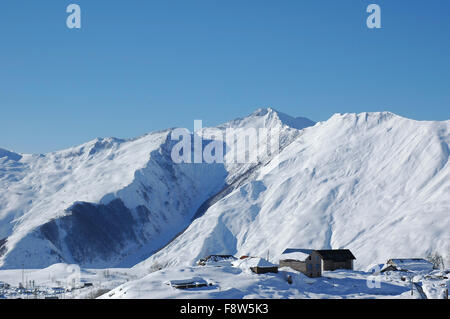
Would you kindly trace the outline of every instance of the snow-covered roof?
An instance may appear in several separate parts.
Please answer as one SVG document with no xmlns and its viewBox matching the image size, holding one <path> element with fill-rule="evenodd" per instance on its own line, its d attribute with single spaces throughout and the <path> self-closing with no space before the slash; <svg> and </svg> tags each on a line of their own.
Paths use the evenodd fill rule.
<svg viewBox="0 0 450 319">
<path fill-rule="evenodd" d="M 292 252 L 290 253 L 285 253 L 280 256 L 280 260 L 291 260 L 304 261 L 308 258 L 309 254 L 301 252 Z"/>
<path fill-rule="evenodd" d="M 265 268 L 276 267 L 276 265 L 271 263 L 268 261 L 262 258 L 256 257 L 250 257 L 245 259 L 236 261 L 235 264 L 236 265 L 240 267 L 244 267 L 248 268 L 255 267 Z"/>
<path fill-rule="evenodd" d="M 204 279 L 199 277 L 195 277 L 195 278 L 186 279 L 178 280 L 173 280 L 169 281 L 169 284 L 172 286 L 188 285 L 203 284 L 207 284 L 207 283 Z"/>
</svg>

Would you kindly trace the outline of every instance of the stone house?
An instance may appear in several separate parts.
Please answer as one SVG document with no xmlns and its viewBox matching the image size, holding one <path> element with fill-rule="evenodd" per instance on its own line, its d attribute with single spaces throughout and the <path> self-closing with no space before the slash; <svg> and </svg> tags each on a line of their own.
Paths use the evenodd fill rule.
<svg viewBox="0 0 450 319">
<path fill-rule="evenodd" d="M 288 267 L 301 272 L 309 277 L 320 277 L 323 271 L 332 271 L 338 269 L 353 269 L 353 260 L 356 259 L 349 249 L 326 250 L 298 249 L 290 248 L 285 250 L 280 258 L 279 267 Z"/>
</svg>

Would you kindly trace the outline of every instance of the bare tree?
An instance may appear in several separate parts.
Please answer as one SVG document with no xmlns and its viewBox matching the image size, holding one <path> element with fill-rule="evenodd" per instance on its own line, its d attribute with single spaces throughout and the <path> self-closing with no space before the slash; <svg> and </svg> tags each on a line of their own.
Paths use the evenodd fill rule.
<svg viewBox="0 0 450 319">
<path fill-rule="evenodd" d="M 444 260 L 442 256 L 437 252 L 433 252 L 435 253 L 430 253 L 427 258 L 427 260 L 433 264 L 433 268 L 436 269 L 445 269 Z"/>
</svg>

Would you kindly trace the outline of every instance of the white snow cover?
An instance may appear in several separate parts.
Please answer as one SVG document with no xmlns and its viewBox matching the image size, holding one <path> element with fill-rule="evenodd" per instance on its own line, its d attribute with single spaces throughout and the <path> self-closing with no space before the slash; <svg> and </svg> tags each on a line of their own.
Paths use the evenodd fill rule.
<svg viewBox="0 0 450 319">
<path fill-rule="evenodd" d="M 437 252 L 449 260 L 450 171 L 448 162 L 450 134 L 450 121 L 439 122 L 413 121 L 388 112 L 352 114 L 336 114 L 327 121 L 315 124 L 303 118 L 293 118 L 269 108 L 258 110 L 247 117 L 226 123 L 217 128 L 278 127 L 281 132 L 281 154 L 263 159 L 258 164 L 174 164 L 164 154 L 172 143 L 168 140 L 171 130 L 149 134 L 134 140 L 100 139 L 66 150 L 43 155 L 18 154 L 0 150 L 0 255 L 2 239 L 6 238 L 6 252 L 0 259 L 0 267 L 21 267 L 25 263 L 34 267 L 44 267 L 56 262 L 75 262 L 69 246 L 57 247 L 35 232 L 39 227 L 53 220 L 60 220 L 70 212 L 70 208 L 80 202 L 107 204 L 119 198 L 136 215 L 139 207 L 145 207 L 149 222 L 143 224 L 136 237 L 121 246 L 116 258 L 84 261 L 84 266 L 109 267 L 117 265 L 132 265 L 150 256 L 134 268 L 147 270 L 155 264 L 167 265 L 193 265 L 199 259 L 212 254 L 268 256 L 271 262 L 277 263 L 282 252 L 288 247 L 324 249 L 349 248 L 356 257 L 355 268 L 361 269 L 394 257 L 426 256 L 431 252 Z M 191 221 L 202 203 L 206 203 L 203 210 Z M 89 246 L 89 238 L 81 238 L 83 245 Z M 143 193 L 151 188 L 150 199 Z M 66 229 L 60 229 L 62 239 Z"/>
<path fill-rule="evenodd" d="M 247 269 L 253 267 L 269 268 L 277 266 L 270 262 L 265 259 L 257 257 L 248 257 L 248 258 L 237 260 L 233 262 L 233 265 L 238 267 Z"/>
<path fill-rule="evenodd" d="M 408 273 L 398 272 L 388 272 L 374 275 L 368 272 L 339 270 L 331 272 L 325 272 L 323 277 L 310 278 L 287 267 L 280 268 L 278 274 L 254 274 L 246 268 L 225 265 L 221 266 L 175 267 L 154 272 L 149 274 L 135 269 L 81 269 L 75 286 L 79 288 L 60 296 L 66 299 L 90 298 L 103 292 L 102 299 L 165 298 L 287 298 L 409 298 L 416 299 L 423 297 L 414 285 L 414 294 L 411 296 L 411 285 Z M 34 269 L 0 270 L 0 282 L 5 282 L 16 288 L 23 279 L 27 282 L 34 281 L 40 291 L 49 291 L 56 287 L 67 287 L 68 281 L 73 286 L 73 265 L 63 264 L 56 264 L 44 269 Z M 448 271 L 434 271 L 428 274 L 413 274 L 414 283 L 422 286 L 426 298 L 442 299 L 450 281 Z M 178 284 L 195 281 L 208 284 L 209 286 L 189 289 L 177 289 L 170 286 L 171 281 Z M 3 291 L 7 298 L 29 298 L 29 295 L 20 295 L 11 288 L 10 293 Z M 93 283 L 90 287 L 81 288 L 84 283 Z M 41 293 L 37 298 L 45 298 Z"/>
<path fill-rule="evenodd" d="M 70 214 L 70 207 L 81 202 L 107 204 L 117 198 L 121 199 L 128 208 L 135 209 L 139 206 L 147 207 L 154 214 L 150 224 L 145 231 L 154 239 L 150 250 L 158 248 L 166 243 L 185 227 L 195 211 L 205 198 L 216 192 L 223 186 L 226 172 L 213 165 L 198 167 L 191 165 L 177 165 L 172 173 L 158 163 L 162 148 L 166 146 L 170 130 L 149 134 L 139 138 L 125 141 L 112 138 L 98 139 L 70 149 L 43 155 L 21 155 L 20 159 L 8 157 L 0 160 L 0 239 L 7 237 L 7 254 L 0 258 L 0 264 L 12 268 L 25 264 L 34 268 L 47 266 L 60 260 L 51 252 L 57 249 L 50 243 L 35 234 L 36 228 L 48 222 Z M 97 266 L 112 266 L 125 256 L 118 256 L 117 261 L 91 261 L 90 264 Z M 71 258 L 71 251 L 56 251 L 65 257 L 67 262 L 75 262 Z M 143 245 L 130 243 L 131 250 Z M 172 180 L 166 178 L 173 176 Z"/>
<path fill-rule="evenodd" d="M 19 161 L 6 159 L 1 167 L 0 182 L 2 186 L 0 190 L 0 220 L 2 220 L 0 231 L 0 237 L 8 237 L 8 247 L 12 246 L 24 235 L 36 227 L 51 219 L 63 214 L 68 207 L 78 201 L 99 202 L 108 194 L 113 193 L 125 187 L 133 181 L 135 171 L 142 168 L 148 161 L 150 152 L 159 147 L 168 132 L 147 135 L 137 140 L 127 142 L 112 138 L 98 139 L 79 146 L 62 151 L 43 155 L 24 155 Z"/>
<path fill-rule="evenodd" d="M 138 299 L 155 298 L 159 299 L 172 298 L 197 299 L 256 299 L 267 298 L 271 299 L 298 298 L 328 298 L 332 299 L 353 298 L 391 298 L 420 299 L 417 289 L 411 297 L 409 281 L 403 281 L 396 274 L 375 276 L 371 277 L 366 273 L 340 270 L 342 271 L 326 272 L 326 277 L 310 278 L 289 268 L 283 268 L 276 274 L 255 274 L 245 269 L 229 266 L 227 267 L 176 267 L 151 273 L 139 279 L 125 283 L 100 297 L 100 299 Z M 168 280 L 183 278 L 189 279 L 193 277 L 200 278 L 212 285 L 206 287 L 187 289 L 176 289 L 166 284 Z M 443 288 L 433 287 L 433 297 L 442 298 Z M 372 287 L 366 283 L 377 280 L 381 283 L 378 287 Z M 288 284 L 288 277 L 292 283 Z M 439 284 L 446 281 L 438 281 Z"/>
<path fill-rule="evenodd" d="M 285 253 L 281 255 L 279 259 L 282 260 L 290 260 L 305 261 L 309 256 L 310 255 L 305 253 L 299 252 L 292 252 L 290 253 Z"/>
<path fill-rule="evenodd" d="M 33 268 L 45 267 L 57 262 L 76 262 L 88 266 L 103 267 L 121 265 L 132 266 L 166 244 L 188 225 L 201 204 L 224 187 L 227 182 L 238 178 L 257 164 L 174 164 L 170 157 L 172 129 L 149 134 L 135 139 L 123 140 L 114 138 L 98 139 L 76 147 L 54 153 L 37 155 L 21 154 L 0 150 L 0 234 L 0 250 L 3 239 L 7 239 L 5 247 L 7 252 L 2 256 L 0 251 L 0 268 L 21 268 L 23 264 Z M 101 257 L 85 260 L 76 259 L 70 247 L 56 247 L 36 231 L 42 225 L 72 214 L 71 209 L 79 203 L 107 204 L 116 199 L 123 200 L 124 206 L 140 217 L 150 220 L 137 231 L 138 239 L 122 243 L 116 256 L 105 260 Z M 314 122 L 302 118 L 297 119 L 278 113 L 271 109 L 260 109 L 247 117 L 223 124 L 218 129 L 223 131 L 227 128 L 266 127 L 275 128 L 281 132 L 281 146 L 288 145 L 301 131 L 285 124 L 280 117 L 299 129 Z M 91 244 L 90 239 L 78 238 L 83 247 Z M 66 238 L 67 229 L 59 229 L 60 237 Z M 148 210 L 143 213 L 138 209 L 143 207 Z M 231 149 L 239 147 L 230 145 Z M 263 161 L 271 160 L 266 157 Z"/>
</svg>

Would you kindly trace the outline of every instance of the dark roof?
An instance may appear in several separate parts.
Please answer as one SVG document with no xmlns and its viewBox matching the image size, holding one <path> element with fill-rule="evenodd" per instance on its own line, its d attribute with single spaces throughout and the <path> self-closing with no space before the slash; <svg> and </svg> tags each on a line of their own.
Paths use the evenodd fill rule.
<svg viewBox="0 0 450 319">
<path fill-rule="evenodd" d="M 356 259 L 349 249 L 338 249 L 336 250 L 316 250 L 317 253 L 321 256 L 323 260 L 343 261 L 351 259 L 351 260 Z"/>
<path fill-rule="evenodd" d="M 287 254 L 297 252 L 299 252 L 307 254 L 310 254 L 315 250 L 311 249 L 300 249 L 292 248 L 288 248 L 281 254 Z"/>
</svg>

